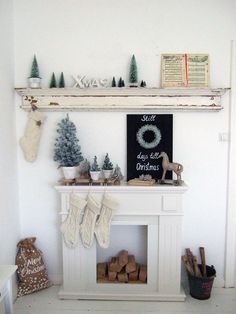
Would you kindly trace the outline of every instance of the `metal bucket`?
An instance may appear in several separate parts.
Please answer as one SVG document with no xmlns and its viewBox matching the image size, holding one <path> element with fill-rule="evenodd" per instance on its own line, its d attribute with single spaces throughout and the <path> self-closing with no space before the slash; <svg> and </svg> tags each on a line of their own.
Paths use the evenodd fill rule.
<svg viewBox="0 0 236 314">
<path fill-rule="evenodd" d="M 205 300 L 210 298 L 214 279 L 216 276 L 216 272 L 214 268 L 214 266 L 210 266 L 206 265 L 207 276 L 205 277 L 200 277 L 192 276 L 189 272 L 188 275 L 189 285 L 190 291 L 190 295 L 194 298 L 201 300 Z M 202 268 L 200 264 L 199 265 L 199 269 L 202 270 L 201 267 Z"/>
</svg>

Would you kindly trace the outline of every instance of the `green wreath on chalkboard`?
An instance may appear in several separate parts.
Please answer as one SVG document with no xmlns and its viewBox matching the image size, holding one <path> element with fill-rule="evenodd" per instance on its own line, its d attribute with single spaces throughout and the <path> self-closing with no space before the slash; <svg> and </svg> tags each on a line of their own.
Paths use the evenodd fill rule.
<svg viewBox="0 0 236 314">
<path fill-rule="evenodd" d="M 162 137 L 161 134 L 160 130 L 154 125 L 150 124 L 146 124 L 139 129 L 136 135 L 137 142 L 141 145 L 140 146 L 146 149 L 151 149 L 157 146 L 160 142 Z M 144 135 L 146 131 L 153 132 L 154 137 L 153 141 L 149 142 L 148 142 L 144 139 Z"/>
</svg>

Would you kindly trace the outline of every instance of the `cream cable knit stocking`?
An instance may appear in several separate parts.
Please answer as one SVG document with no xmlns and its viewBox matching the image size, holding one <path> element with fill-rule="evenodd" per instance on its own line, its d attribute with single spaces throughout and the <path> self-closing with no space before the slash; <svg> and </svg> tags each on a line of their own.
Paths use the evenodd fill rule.
<svg viewBox="0 0 236 314">
<path fill-rule="evenodd" d="M 25 159 L 30 162 L 32 162 L 37 158 L 38 148 L 42 130 L 42 126 L 45 119 L 45 115 L 43 113 L 36 110 L 37 111 L 31 111 L 28 116 L 28 119 L 25 130 L 24 135 L 20 140 L 20 145 L 23 151 Z"/>
<path fill-rule="evenodd" d="M 100 204 L 98 204 L 94 198 L 89 195 L 87 201 L 87 205 L 84 213 L 83 220 L 80 230 L 81 239 L 84 246 L 84 247 L 89 248 L 92 246 L 94 237 L 94 230 L 97 217 L 100 208 Z"/>
<path fill-rule="evenodd" d="M 109 247 L 110 237 L 110 227 L 113 214 L 113 211 L 118 207 L 118 203 L 114 200 L 106 195 L 104 195 L 101 212 L 98 220 L 95 227 L 95 233 L 97 240 L 99 244 L 102 248 L 107 248 Z"/>
<path fill-rule="evenodd" d="M 69 212 L 67 218 L 62 223 L 60 229 L 64 236 L 64 240 L 66 245 L 70 248 L 75 248 L 78 242 L 78 235 L 80 227 L 81 217 L 82 212 L 87 204 L 86 200 L 82 199 L 78 195 L 71 193 L 70 196 L 69 208 Z"/>
</svg>

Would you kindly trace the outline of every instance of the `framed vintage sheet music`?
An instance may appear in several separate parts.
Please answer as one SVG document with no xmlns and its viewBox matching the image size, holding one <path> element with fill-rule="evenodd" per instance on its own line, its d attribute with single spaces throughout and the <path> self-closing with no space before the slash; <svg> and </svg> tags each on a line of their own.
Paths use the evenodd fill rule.
<svg viewBox="0 0 236 314">
<path fill-rule="evenodd" d="M 203 88 L 209 86 L 209 54 L 162 54 L 161 61 L 161 85 L 163 88 L 168 87 L 194 87 Z"/>
</svg>

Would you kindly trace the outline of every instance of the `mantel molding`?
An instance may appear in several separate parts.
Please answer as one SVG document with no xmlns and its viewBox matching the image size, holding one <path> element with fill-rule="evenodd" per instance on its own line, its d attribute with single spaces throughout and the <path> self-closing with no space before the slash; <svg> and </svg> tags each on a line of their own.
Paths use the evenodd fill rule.
<svg viewBox="0 0 236 314">
<path fill-rule="evenodd" d="M 217 111 L 223 109 L 221 102 L 221 96 L 230 88 L 201 89 L 185 88 L 171 89 L 167 88 L 163 89 L 159 88 L 93 88 L 82 89 L 78 88 L 42 88 L 38 89 L 22 88 L 16 88 L 17 93 L 22 97 L 22 103 L 21 108 L 25 110 L 30 110 L 31 106 L 36 105 L 40 111 L 130 111 L 151 111 L 188 110 Z"/>
</svg>

